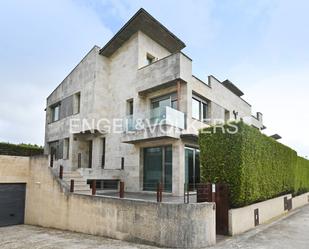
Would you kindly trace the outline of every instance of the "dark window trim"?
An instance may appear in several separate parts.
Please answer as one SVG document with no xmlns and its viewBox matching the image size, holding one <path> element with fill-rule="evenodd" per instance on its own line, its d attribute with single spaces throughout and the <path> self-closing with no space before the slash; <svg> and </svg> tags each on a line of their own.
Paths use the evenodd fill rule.
<svg viewBox="0 0 309 249">
<path fill-rule="evenodd" d="M 106 139 L 104 136 L 102 139 L 102 155 L 101 168 L 104 169 L 105 165 L 105 156 L 106 150 L 105 152 L 106 148 Z"/>
</svg>

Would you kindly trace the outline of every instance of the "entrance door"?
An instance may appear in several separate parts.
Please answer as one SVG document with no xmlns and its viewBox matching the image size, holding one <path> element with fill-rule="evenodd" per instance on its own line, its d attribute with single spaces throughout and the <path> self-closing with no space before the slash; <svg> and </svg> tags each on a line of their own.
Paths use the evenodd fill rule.
<svg viewBox="0 0 309 249">
<path fill-rule="evenodd" d="M 25 196 L 26 190 L 26 184 L 0 184 L 0 227 L 3 226 L 15 225 L 24 223 Z"/>
<path fill-rule="evenodd" d="M 144 173 L 143 190 L 150 191 L 156 191 L 157 185 L 159 183 L 164 183 L 164 191 L 171 192 L 172 190 L 172 146 L 164 146 L 162 147 L 158 147 L 144 148 Z"/>
<path fill-rule="evenodd" d="M 185 182 L 188 186 L 189 190 L 192 191 L 196 189 L 196 184 L 200 183 L 200 160 L 199 158 L 200 152 L 199 150 L 194 148 L 186 147 L 185 150 Z"/>
</svg>

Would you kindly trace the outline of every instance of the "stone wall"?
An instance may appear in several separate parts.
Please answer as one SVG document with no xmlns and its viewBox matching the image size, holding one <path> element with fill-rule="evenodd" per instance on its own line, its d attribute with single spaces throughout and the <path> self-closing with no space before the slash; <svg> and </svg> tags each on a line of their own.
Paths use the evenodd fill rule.
<svg viewBox="0 0 309 249">
<path fill-rule="evenodd" d="M 303 206 L 309 203 L 309 192 L 308 192 L 306 193 L 305 193 L 301 195 L 294 197 L 293 196 L 292 203 L 292 208 L 295 209 Z"/>
<path fill-rule="evenodd" d="M 124 240 L 144 243 L 167 247 L 197 248 L 215 244 L 216 237 L 215 230 L 215 209 L 212 203 L 191 204 L 161 203 L 123 199 L 109 197 L 89 196 L 69 193 L 67 189 L 63 186 L 58 178 L 54 176 L 52 169 L 47 166 L 48 162 L 47 157 L 39 156 L 30 158 L 16 157 L 0 156 L 0 182 L 26 182 L 26 199 L 25 222 L 27 224 L 60 229 L 114 238 Z"/>
<path fill-rule="evenodd" d="M 293 197 L 289 194 L 254 204 L 240 208 L 234 209 L 229 209 L 229 235 L 235 235 L 240 234 L 251 229 L 255 227 L 254 212 L 255 208 L 259 210 L 259 223 L 262 224 L 273 219 L 282 215 L 288 211 L 284 209 L 284 198 L 286 197 L 289 199 Z"/>
</svg>

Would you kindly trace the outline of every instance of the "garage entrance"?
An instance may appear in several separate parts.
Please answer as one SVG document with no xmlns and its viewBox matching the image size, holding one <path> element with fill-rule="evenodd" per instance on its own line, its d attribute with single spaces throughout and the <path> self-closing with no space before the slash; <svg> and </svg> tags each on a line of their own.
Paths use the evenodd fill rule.
<svg viewBox="0 0 309 249">
<path fill-rule="evenodd" d="M 0 227 L 3 226 L 15 225 L 24 223 L 25 200 L 26 184 L 14 183 L 6 184 L 0 183 Z"/>
</svg>

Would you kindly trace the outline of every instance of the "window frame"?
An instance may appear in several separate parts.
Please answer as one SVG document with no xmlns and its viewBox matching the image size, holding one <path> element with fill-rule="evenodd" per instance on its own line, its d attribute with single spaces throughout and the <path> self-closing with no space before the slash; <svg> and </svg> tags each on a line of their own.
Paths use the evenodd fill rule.
<svg viewBox="0 0 309 249">
<path fill-rule="evenodd" d="M 56 122 L 60 120 L 60 117 L 61 113 L 60 115 L 61 107 L 61 102 L 57 102 L 59 103 L 56 103 L 50 106 L 51 112 L 51 121 L 50 121 L 51 123 Z M 56 120 L 55 118 L 55 110 L 58 109 L 58 116 L 57 114 L 58 118 Z"/>
<path fill-rule="evenodd" d="M 165 100 L 169 100 L 169 107 L 170 107 L 176 110 L 177 110 L 178 101 L 177 97 L 177 93 L 176 92 L 172 92 L 172 93 L 165 94 L 151 99 L 151 109 L 160 108 L 160 104 L 156 107 L 154 107 L 154 103 L 159 103 L 161 101 Z M 174 104 L 176 105 L 176 108 L 173 108 L 173 103 Z"/>
<path fill-rule="evenodd" d="M 207 123 L 207 119 L 209 119 L 209 109 L 210 101 L 201 98 L 193 94 L 192 96 L 191 103 L 191 115 L 192 119 L 194 119 L 204 123 Z M 197 115 L 199 116 L 198 118 L 193 116 L 193 101 L 197 101 L 199 106 L 198 109 L 199 114 Z M 206 114 L 206 118 L 205 116 Z"/>
<path fill-rule="evenodd" d="M 134 113 L 134 101 L 133 99 L 129 99 L 128 101 L 127 99 L 127 108 L 126 113 L 128 116 L 132 116 Z"/>
</svg>

